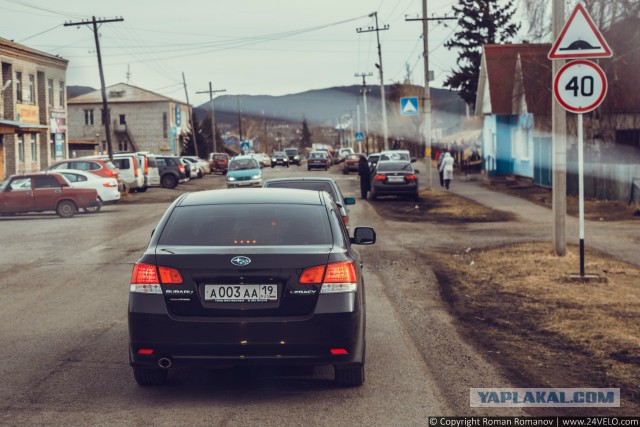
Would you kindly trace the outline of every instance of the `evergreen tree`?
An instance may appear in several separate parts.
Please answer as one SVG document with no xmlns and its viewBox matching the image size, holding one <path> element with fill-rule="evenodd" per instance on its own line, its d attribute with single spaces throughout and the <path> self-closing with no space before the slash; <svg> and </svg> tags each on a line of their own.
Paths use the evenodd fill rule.
<svg viewBox="0 0 640 427">
<path fill-rule="evenodd" d="M 303 117 L 302 127 L 302 131 L 301 144 L 302 148 L 310 148 L 311 146 L 311 137 L 312 135 L 308 127 L 307 121 L 306 117 Z"/>
<path fill-rule="evenodd" d="M 445 46 L 450 50 L 456 48 L 461 50 L 457 62 L 458 66 L 443 84 L 453 89 L 459 89 L 461 98 L 471 107 L 475 104 L 483 44 L 508 43 L 520 29 L 520 24 L 512 22 L 515 12 L 513 0 L 458 0 L 458 5 L 453 7 L 458 19 L 459 30 L 455 34 L 453 39 L 446 41 Z"/>
</svg>

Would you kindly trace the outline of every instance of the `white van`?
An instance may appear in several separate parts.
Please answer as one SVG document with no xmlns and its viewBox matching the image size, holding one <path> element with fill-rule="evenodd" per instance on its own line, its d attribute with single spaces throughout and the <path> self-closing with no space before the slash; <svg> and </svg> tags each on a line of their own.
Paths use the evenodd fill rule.
<svg viewBox="0 0 640 427">
<path fill-rule="evenodd" d="M 144 170 L 139 165 L 138 157 L 136 153 L 118 153 L 113 155 L 113 162 L 120 170 L 120 177 L 123 182 L 125 190 L 131 192 L 142 191 L 146 191 L 144 175 Z M 106 159 L 110 158 L 106 155 L 102 155 L 98 156 L 87 156 L 91 158 Z"/>
<path fill-rule="evenodd" d="M 155 155 L 148 152 L 138 152 L 134 154 L 136 154 L 139 160 L 138 164 L 139 168 L 143 171 L 144 179 L 144 188 L 137 191 L 145 191 L 149 187 L 158 187 L 161 185 L 160 181 L 160 177 L 159 170 L 157 162 Z"/>
</svg>

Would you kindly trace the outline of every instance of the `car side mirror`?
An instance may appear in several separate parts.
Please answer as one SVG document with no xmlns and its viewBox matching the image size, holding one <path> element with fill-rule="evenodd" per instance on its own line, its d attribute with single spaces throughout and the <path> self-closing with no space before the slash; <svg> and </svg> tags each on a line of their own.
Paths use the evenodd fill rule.
<svg viewBox="0 0 640 427">
<path fill-rule="evenodd" d="M 414 173 L 417 174 L 421 173 L 420 172 L 418 169 L 414 169 Z"/>
<path fill-rule="evenodd" d="M 348 197 L 344 199 L 345 205 L 355 205 L 356 203 L 356 202 L 355 198 L 349 197 Z"/>
<path fill-rule="evenodd" d="M 356 227 L 354 231 L 354 237 L 350 239 L 352 244 L 363 245 L 373 245 L 376 241 L 376 234 L 374 229 L 370 227 Z"/>
</svg>

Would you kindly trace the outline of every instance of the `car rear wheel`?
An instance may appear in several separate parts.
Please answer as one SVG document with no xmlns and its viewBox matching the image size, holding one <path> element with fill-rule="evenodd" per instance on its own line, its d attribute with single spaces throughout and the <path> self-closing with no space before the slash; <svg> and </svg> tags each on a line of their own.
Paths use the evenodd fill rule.
<svg viewBox="0 0 640 427">
<path fill-rule="evenodd" d="M 168 370 L 164 369 L 134 366 L 133 369 L 134 377 L 137 383 L 142 386 L 150 386 L 163 385 L 167 381 Z"/>
<path fill-rule="evenodd" d="M 170 189 L 175 188 L 177 184 L 177 180 L 173 175 L 167 174 L 162 177 L 161 182 L 163 187 L 166 188 Z"/>
<path fill-rule="evenodd" d="M 148 188 L 148 186 L 142 186 L 144 187 L 139 187 L 137 190 L 137 192 L 144 193 Z"/>
<path fill-rule="evenodd" d="M 335 382 L 339 385 L 347 387 L 353 387 L 360 386 L 364 383 L 365 377 L 364 369 L 364 365 L 356 365 L 358 366 L 341 367 L 335 366 Z"/>
<path fill-rule="evenodd" d="M 72 201 L 64 200 L 59 202 L 57 206 L 56 211 L 59 216 L 63 218 L 70 218 L 74 216 L 77 210 L 75 205 Z"/>
</svg>

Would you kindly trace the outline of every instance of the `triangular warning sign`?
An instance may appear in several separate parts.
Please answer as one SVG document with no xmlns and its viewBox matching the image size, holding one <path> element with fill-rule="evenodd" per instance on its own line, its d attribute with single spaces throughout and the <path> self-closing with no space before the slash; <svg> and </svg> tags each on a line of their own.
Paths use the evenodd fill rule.
<svg viewBox="0 0 640 427">
<path fill-rule="evenodd" d="M 612 56 L 612 51 L 597 27 L 582 4 L 578 3 L 563 28 L 549 53 L 548 58 L 553 60 L 558 59 L 599 58 L 608 58 Z"/>
</svg>

